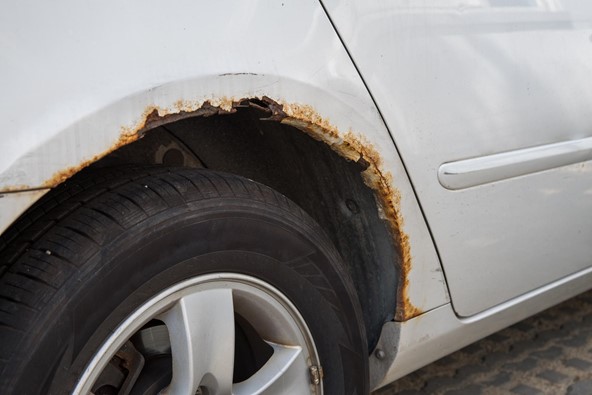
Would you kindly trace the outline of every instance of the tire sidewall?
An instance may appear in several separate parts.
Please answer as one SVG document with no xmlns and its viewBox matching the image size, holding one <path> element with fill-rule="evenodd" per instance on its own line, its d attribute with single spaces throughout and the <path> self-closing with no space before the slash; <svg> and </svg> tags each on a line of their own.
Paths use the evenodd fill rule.
<svg viewBox="0 0 592 395">
<path fill-rule="evenodd" d="M 99 251 L 84 263 L 79 271 L 54 298 L 44 315 L 45 335 L 38 342 L 29 344 L 31 358 L 27 369 L 32 375 L 37 370 L 50 368 L 53 373 L 45 385 L 53 393 L 66 393 L 65 388 L 73 388 L 89 361 L 116 327 L 145 302 L 162 291 L 189 278 L 212 273 L 237 273 L 256 277 L 272 285 L 284 294 L 298 309 L 313 336 L 325 375 L 324 388 L 327 394 L 367 393 L 367 369 L 362 362 L 366 357 L 365 340 L 361 319 L 351 287 L 335 250 L 319 228 L 308 218 L 251 199 L 219 198 L 194 202 L 165 210 L 112 237 Z M 31 389 L 30 382 L 24 382 L 23 390 Z"/>
</svg>

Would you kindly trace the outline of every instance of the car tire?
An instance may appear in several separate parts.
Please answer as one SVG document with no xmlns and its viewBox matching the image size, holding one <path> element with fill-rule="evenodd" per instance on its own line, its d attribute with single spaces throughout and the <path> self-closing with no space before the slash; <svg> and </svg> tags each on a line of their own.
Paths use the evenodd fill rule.
<svg viewBox="0 0 592 395">
<path fill-rule="evenodd" d="M 181 168 L 133 167 L 82 173 L 49 193 L 4 235 L 0 243 L 0 390 L 4 394 L 90 393 L 183 393 L 192 394 L 252 393 L 258 385 L 263 393 L 367 394 L 368 390 L 368 353 L 361 311 L 355 290 L 337 251 L 317 224 L 289 199 L 265 186 L 237 176 L 202 170 Z"/>
</svg>

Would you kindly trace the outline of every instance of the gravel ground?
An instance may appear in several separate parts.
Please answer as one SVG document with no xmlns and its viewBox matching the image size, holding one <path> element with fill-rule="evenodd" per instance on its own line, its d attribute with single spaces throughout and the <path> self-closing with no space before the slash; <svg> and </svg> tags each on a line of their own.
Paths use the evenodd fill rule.
<svg viewBox="0 0 592 395">
<path fill-rule="evenodd" d="M 375 395 L 413 395 L 428 394 L 448 395 L 513 394 L 525 395 L 546 394 L 592 395 L 592 290 L 575 298 L 554 307 L 488 337 L 417 371 L 372 394 Z"/>
</svg>

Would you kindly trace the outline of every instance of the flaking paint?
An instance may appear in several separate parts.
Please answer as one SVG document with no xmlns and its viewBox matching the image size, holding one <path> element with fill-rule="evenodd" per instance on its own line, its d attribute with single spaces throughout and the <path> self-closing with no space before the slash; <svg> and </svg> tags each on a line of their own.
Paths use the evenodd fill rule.
<svg viewBox="0 0 592 395">
<path fill-rule="evenodd" d="M 117 142 L 112 145 L 109 149 L 100 154 L 94 156 L 90 159 L 86 160 L 75 166 L 72 166 L 55 173 L 47 180 L 43 184 L 43 188 L 52 188 L 58 185 L 74 175 L 84 168 L 90 165 L 110 153 L 125 145 L 133 142 L 140 138 L 140 134 L 136 133 L 122 133 Z"/>
<path fill-rule="evenodd" d="M 122 126 L 119 139 L 108 149 L 97 155 L 74 166 L 71 166 L 55 173 L 43 183 L 43 187 L 48 188 L 53 188 L 66 180 L 81 170 L 121 147 L 131 143 L 142 137 L 144 132 L 157 126 L 190 116 L 208 116 L 225 113 L 231 113 L 236 111 L 234 107 L 236 102 L 225 98 L 214 100 L 210 100 L 202 102 L 193 102 L 180 100 L 175 103 L 174 108 L 170 109 L 163 108 L 156 106 L 150 106 L 145 109 L 140 118 L 134 125 Z M 29 188 L 23 188 L 19 190 L 28 189 Z"/>
<path fill-rule="evenodd" d="M 156 106 L 148 106 L 134 125 L 122 126 L 119 140 L 107 150 L 75 166 L 69 167 L 56 173 L 43 184 L 44 187 L 54 187 L 66 180 L 79 171 L 121 147 L 137 140 L 148 130 L 164 124 L 188 117 L 221 115 L 235 113 L 237 107 L 248 105 L 250 100 L 255 100 L 259 103 L 263 102 L 266 107 L 253 103 L 254 106 L 268 111 L 270 115 L 266 119 L 295 127 L 313 138 L 326 144 L 334 151 L 346 160 L 358 162 L 365 167 L 362 176 L 365 184 L 375 192 L 381 215 L 387 222 L 400 256 L 399 279 L 397 294 L 397 309 L 394 320 L 403 321 L 421 314 L 421 310 L 414 306 L 410 301 L 408 293 L 409 285 L 409 274 L 412 266 L 411 249 L 408 235 L 403 231 L 404 221 L 400 214 L 401 197 L 399 191 L 393 187 L 392 175 L 382 169 L 382 160 L 376 149 L 360 135 L 350 130 L 343 134 L 327 119 L 322 117 L 311 106 L 274 100 L 264 96 L 259 98 L 249 98 L 237 99 L 225 97 L 198 102 L 181 100 L 176 102 L 173 108 L 163 108 Z"/>
<path fill-rule="evenodd" d="M 400 208 L 401 196 L 399 191 L 393 187 L 392 175 L 382 169 L 382 159 L 374 147 L 361 136 L 357 135 L 351 130 L 343 134 L 326 119 L 320 116 L 312 107 L 305 105 L 283 103 L 282 108 L 286 116 L 280 123 L 291 125 L 303 131 L 312 137 L 329 145 L 333 150 L 346 159 L 363 163 L 367 168 L 361 173 L 365 184 L 374 191 L 381 210 L 381 215 L 387 222 L 400 255 L 399 282 L 397 293 L 397 309 L 394 320 L 403 321 L 421 314 L 421 310 L 414 306 L 411 302 L 408 294 L 409 284 L 409 275 L 412 263 L 411 256 L 411 248 L 408 235 L 403 231 L 404 221 L 400 214 Z"/>
</svg>

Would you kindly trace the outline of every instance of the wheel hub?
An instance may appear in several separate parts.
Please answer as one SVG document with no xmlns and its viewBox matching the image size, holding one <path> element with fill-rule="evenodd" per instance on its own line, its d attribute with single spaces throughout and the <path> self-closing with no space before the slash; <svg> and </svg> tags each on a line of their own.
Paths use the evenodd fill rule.
<svg viewBox="0 0 592 395">
<path fill-rule="evenodd" d="M 196 277 L 166 289 L 142 305 L 114 331 L 89 363 L 75 389 L 75 394 L 161 394 L 241 394 L 274 393 L 281 383 L 281 391 L 296 394 L 322 394 L 322 382 L 317 375 L 311 378 L 310 372 L 319 366 L 318 355 L 311 335 L 302 317 L 293 305 L 279 290 L 256 278 L 239 274 L 226 273 Z"/>
</svg>

